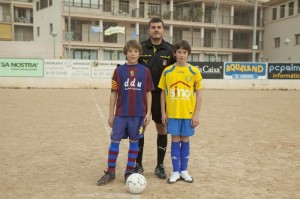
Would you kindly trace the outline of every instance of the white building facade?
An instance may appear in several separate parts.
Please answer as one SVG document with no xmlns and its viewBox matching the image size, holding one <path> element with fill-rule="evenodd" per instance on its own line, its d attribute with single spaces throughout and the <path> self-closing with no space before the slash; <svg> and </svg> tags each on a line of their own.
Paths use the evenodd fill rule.
<svg viewBox="0 0 300 199">
<path fill-rule="evenodd" d="M 58 58 L 62 59 L 69 58 L 74 59 L 125 60 L 122 49 L 126 41 L 133 39 L 142 41 L 148 38 L 148 21 L 155 16 L 161 17 L 165 23 L 165 40 L 173 44 L 182 39 L 188 40 L 192 47 L 191 61 L 253 61 L 253 57 L 257 61 L 300 61 L 300 0 L 279 1 L 257 1 L 257 14 L 255 18 L 255 1 L 229 0 L 212 1 L 206 0 L 201 1 L 175 0 L 164 1 L 160 0 L 64 0 L 60 1 L 46 0 L 0 0 L 0 57 L 19 58 Z M 114 34 L 107 34 L 110 29 L 118 29 Z"/>
</svg>

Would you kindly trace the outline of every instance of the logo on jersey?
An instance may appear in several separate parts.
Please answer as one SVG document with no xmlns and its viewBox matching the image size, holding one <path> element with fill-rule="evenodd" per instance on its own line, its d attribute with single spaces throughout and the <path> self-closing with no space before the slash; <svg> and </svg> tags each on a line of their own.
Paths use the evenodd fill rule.
<svg viewBox="0 0 300 199">
<path fill-rule="evenodd" d="M 134 76 L 134 71 L 131 70 L 130 72 L 130 76 Z"/>
<path fill-rule="evenodd" d="M 192 94 L 191 89 L 190 91 L 191 86 L 181 81 L 179 81 L 175 83 L 170 86 L 170 90 L 169 94 L 171 99 L 173 98 L 174 99 L 189 99 Z"/>
<path fill-rule="evenodd" d="M 192 81 L 192 76 L 185 76 L 185 77 L 186 82 L 190 83 L 188 82 Z"/>
<path fill-rule="evenodd" d="M 133 80 L 130 80 L 128 77 L 127 79 L 124 83 L 125 90 L 141 90 L 142 84 L 143 83 L 138 81 L 134 78 Z"/>
</svg>

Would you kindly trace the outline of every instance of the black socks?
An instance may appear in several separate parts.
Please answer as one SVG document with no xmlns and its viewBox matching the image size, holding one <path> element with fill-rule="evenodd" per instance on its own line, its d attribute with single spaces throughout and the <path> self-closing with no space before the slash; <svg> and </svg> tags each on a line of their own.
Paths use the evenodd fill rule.
<svg viewBox="0 0 300 199">
<path fill-rule="evenodd" d="M 165 155 L 166 154 L 167 142 L 168 142 L 167 138 L 167 134 L 163 135 L 158 134 L 157 141 L 157 166 L 161 164 L 163 164 Z"/>
<path fill-rule="evenodd" d="M 136 159 L 136 163 L 138 163 L 141 167 L 142 165 L 143 154 L 144 142 L 144 137 L 142 138 L 140 138 L 139 141 L 138 155 Z"/>
</svg>

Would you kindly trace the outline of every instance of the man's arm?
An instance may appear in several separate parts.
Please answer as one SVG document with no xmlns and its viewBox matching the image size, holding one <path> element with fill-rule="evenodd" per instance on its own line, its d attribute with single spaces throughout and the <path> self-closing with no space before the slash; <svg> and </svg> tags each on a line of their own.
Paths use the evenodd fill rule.
<svg viewBox="0 0 300 199">
<path fill-rule="evenodd" d="M 166 108 L 166 104 L 165 95 L 165 91 L 163 90 L 162 89 L 160 97 L 161 109 L 161 115 L 162 123 L 165 124 L 167 123 L 167 119 L 166 110 L 165 112 Z"/>
</svg>

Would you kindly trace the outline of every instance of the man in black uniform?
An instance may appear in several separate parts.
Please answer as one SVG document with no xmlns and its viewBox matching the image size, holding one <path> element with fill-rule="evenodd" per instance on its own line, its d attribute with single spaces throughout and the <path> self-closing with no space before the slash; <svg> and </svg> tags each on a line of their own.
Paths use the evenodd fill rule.
<svg viewBox="0 0 300 199">
<path fill-rule="evenodd" d="M 158 134 L 157 141 L 157 165 L 155 169 L 155 174 L 161 179 L 166 179 L 166 175 L 164 169 L 164 159 L 166 151 L 167 143 L 168 142 L 167 137 L 166 126 L 161 122 L 160 97 L 161 89 L 158 88 L 158 84 L 162 73 L 165 67 L 169 66 L 175 62 L 173 51 L 173 45 L 163 40 L 164 28 L 164 22 L 160 18 L 154 17 L 149 22 L 149 34 L 150 38 L 142 42 L 142 54 L 138 62 L 146 66 L 150 69 L 155 89 L 152 93 L 152 118 L 156 125 L 156 129 Z M 134 172 L 143 174 L 144 170 L 142 164 L 143 153 L 144 143 L 144 137 L 139 139 L 139 153 L 137 158 Z M 144 127 L 143 134 L 145 131 L 146 127 Z"/>
</svg>

